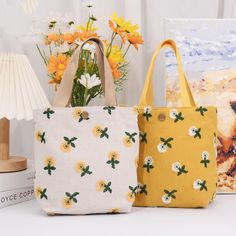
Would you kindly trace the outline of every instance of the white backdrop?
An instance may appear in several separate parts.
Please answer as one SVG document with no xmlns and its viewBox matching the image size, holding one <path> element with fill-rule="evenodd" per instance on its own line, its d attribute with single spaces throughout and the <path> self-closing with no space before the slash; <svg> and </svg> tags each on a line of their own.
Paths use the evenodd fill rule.
<svg viewBox="0 0 236 236">
<path fill-rule="evenodd" d="M 93 6 L 93 12 L 96 17 L 106 19 L 115 11 L 120 15 L 140 25 L 140 30 L 145 40 L 145 44 L 137 54 L 133 53 L 130 59 L 131 66 L 128 80 L 123 91 L 119 96 L 119 102 L 128 105 L 133 105 L 138 103 L 139 96 L 144 82 L 145 74 L 152 53 L 154 49 L 164 37 L 163 22 L 163 18 L 229 18 L 234 17 L 236 10 L 235 0 L 138 0 L 95 0 L 91 2 Z M 84 6 L 87 1 L 79 0 L 38 0 L 38 4 L 35 10 L 30 14 L 26 14 L 22 7 L 23 0 L 0 0 L 1 5 L 0 12 L 0 50 L 9 51 L 21 51 L 27 54 L 36 73 L 50 101 L 53 95 L 53 88 L 47 84 L 47 74 L 41 59 L 36 49 L 35 45 L 37 40 L 32 35 L 32 29 L 35 23 L 50 18 L 50 15 L 70 13 L 75 16 L 83 22 L 87 19 L 86 17 L 87 11 Z M 11 123 L 11 154 L 25 155 L 29 158 L 33 158 L 33 122 L 19 121 L 12 120 Z M 156 105 L 164 105 L 164 99 L 163 60 L 159 60 L 159 63 L 157 67 L 158 73 L 155 84 L 156 88 Z M 7 34 L 15 35 L 15 40 L 10 41 L 5 39 Z M 101 27 L 100 34 L 108 36 L 109 31 Z M 36 0 L 31 1 L 36 2 Z"/>
</svg>

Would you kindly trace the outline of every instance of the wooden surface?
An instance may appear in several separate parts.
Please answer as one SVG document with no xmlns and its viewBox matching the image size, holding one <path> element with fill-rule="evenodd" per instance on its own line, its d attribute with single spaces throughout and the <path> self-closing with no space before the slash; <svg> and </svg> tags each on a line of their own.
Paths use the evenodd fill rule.
<svg viewBox="0 0 236 236">
<path fill-rule="evenodd" d="M 0 120 L 0 172 L 12 172 L 16 171 L 25 170 L 27 167 L 27 159 L 23 157 L 10 157 L 9 154 L 9 139 L 10 123 L 8 119 L 4 118 L 3 118 L 1 119 Z"/>
</svg>

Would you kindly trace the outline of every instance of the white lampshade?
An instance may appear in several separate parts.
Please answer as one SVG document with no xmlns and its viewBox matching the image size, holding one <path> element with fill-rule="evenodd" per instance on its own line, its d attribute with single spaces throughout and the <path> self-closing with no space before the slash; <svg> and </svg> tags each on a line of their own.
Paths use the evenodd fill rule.
<svg viewBox="0 0 236 236">
<path fill-rule="evenodd" d="M 50 105 L 31 65 L 26 55 L 22 54 L 0 53 L 0 119 L 4 117 L 8 119 L 16 118 L 18 120 L 24 119 L 29 120 L 33 118 L 33 110 L 45 108 L 50 106 Z"/>
</svg>

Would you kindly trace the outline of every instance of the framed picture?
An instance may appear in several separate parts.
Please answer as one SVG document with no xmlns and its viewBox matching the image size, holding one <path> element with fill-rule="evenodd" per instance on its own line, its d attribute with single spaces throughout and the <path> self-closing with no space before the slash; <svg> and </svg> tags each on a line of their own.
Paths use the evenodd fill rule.
<svg viewBox="0 0 236 236">
<path fill-rule="evenodd" d="M 182 56 L 183 64 L 190 87 L 197 105 L 217 106 L 218 114 L 218 132 L 217 155 L 218 173 L 219 177 L 218 188 L 218 192 L 236 193 L 236 20 L 230 19 L 165 19 L 165 37 L 174 39 L 176 42 Z M 177 81 L 177 64 L 173 53 L 168 49 L 165 54 L 166 73 L 167 77 L 166 84 L 166 97 L 168 106 L 176 106 L 180 105 L 179 93 L 179 89 Z"/>
</svg>

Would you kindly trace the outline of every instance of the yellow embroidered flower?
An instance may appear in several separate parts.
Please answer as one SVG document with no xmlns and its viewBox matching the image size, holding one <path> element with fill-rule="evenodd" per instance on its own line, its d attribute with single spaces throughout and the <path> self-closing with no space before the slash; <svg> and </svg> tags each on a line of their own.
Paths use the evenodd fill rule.
<svg viewBox="0 0 236 236">
<path fill-rule="evenodd" d="M 70 152 L 71 150 L 71 145 L 66 142 L 63 142 L 60 146 L 61 151 L 66 152 Z"/>
<path fill-rule="evenodd" d="M 105 181 L 101 180 L 97 182 L 96 185 L 96 190 L 99 191 L 104 191 L 106 183 Z"/>
<path fill-rule="evenodd" d="M 55 164 L 55 160 L 52 156 L 48 156 L 45 160 L 45 164 L 46 166 L 50 164 L 52 166 L 56 165 Z"/>
<path fill-rule="evenodd" d="M 115 151 L 112 151 L 108 153 L 108 156 L 109 160 L 113 160 L 111 159 L 115 160 L 118 160 L 119 158 L 119 153 Z"/>
<path fill-rule="evenodd" d="M 73 118 L 75 119 L 79 119 L 82 112 L 83 111 L 79 108 L 75 108 L 73 112 Z"/>
<path fill-rule="evenodd" d="M 86 167 L 85 162 L 81 161 L 77 163 L 76 162 L 75 169 L 78 173 L 81 173 L 85 167 Z"/>
<path fill-rule="evenodd" d="M 41 131 L 36 131 L 35 133 L 35 137 L 37 141 L 41 141 L 41 135 L 42 135 Z"/>
<path fill-rule="evenodd" d="M 118 208 L 113 208 L 109 210 L 109 213 L 114 213 L 112 214 L 120 213 L 120 209 Z"/>
<path fill-rule="evenodd" d="M 130 190 L 127 194 L 127 200 L 132 203 L 134 202 L 135 198 L 135 194 L 133 194 Z"/>
<path fill-rule="evenodd" d="M 132 146 L 132 142 L 130 138 L 129 137 L 125 137 L 123 140 L 123 144 L 127 147 L 131 147 Z"/>
<path fill-rule="evenodd" d="M 68 63 L 68 57 L 64 54 L 59 53 L 57 56 L 53 55 L 51 55 L 49 59 L 48 70 L 49 73 L 55 73 L 56 75 L 61 77 L 63 74 L 65 70 Z"/>
<path fill-rule="evenodd" d="M 35 197 L 38 198 L 41 196 L 42 188 L 40 187 L 36 187 L 34 193 L 35 193 Z"/>
<path fill-rule="evenodd" d="M 72 207 L 72 201 L 69 197 L 65 197 L 63 200 L 63 207 L 68 209 Z"/>
<path fill-rule="evenodd" d="M 93 128 L 92 132 L 93 131 L 94 136 L 100 136 L 101 135 L 102 127 L 99 125 L 97 125 Z"/>
</svg>

